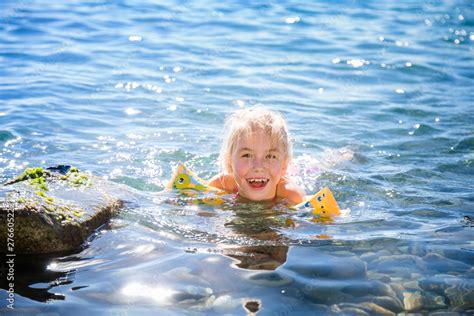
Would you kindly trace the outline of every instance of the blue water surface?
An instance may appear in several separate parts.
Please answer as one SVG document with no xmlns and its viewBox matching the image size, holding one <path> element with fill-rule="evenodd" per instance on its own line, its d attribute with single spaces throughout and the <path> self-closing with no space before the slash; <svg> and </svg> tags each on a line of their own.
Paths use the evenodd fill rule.
<svg viewBox="0 0 474 316">
<path fill-rule="evenodd" d="M 1 1 L 0 5 L 0 179 L 2 183 L 27 167 L 69 164 L 124 185 L 140 197 L 92 237 L 82 251 L 67 256 L 19 257 L 15 274 L 15 313 L 135 315 L 140 314 L 245 314 L 248 310 L 264 315 L 328 314 L 365 315 L 411 312 L 452 312 L 454 316 L 474 313 L 474 181 L 474 62 L 474 2 L 466 0 L 438 1 L 191 1 Z M 209 210 L 166 203 L 156 193 L 163 190 L 178 161 L 183 161 L 204 179 L 218 172 L 217 161 L 225 115 L 234 110 L 259 103 L 285 114 L 294 142 L 294 160 L 289 172 L 310 194 L 329 185 L 345 214 L 330 223 L 317 223 L 299 216 L 296 227 L 278 225 L 279 215 L 258 205 L 233 205 Z M 1 286 L 0 307 L 7 313 L 7 286 Z"/>
</svg>

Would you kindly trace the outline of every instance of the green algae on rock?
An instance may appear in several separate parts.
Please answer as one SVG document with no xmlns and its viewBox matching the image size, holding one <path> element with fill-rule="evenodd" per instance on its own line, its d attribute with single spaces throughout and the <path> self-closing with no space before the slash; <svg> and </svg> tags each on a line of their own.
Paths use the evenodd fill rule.
<svg viewBox="0 0 474 316">
<path fill-rule="evenodd" d="M 49 253 L 75 250 L 80 248 L 87 238 L 100 226 L 106 223 L 121 207 L 123 203 L 120 199 L 113 195 L 114 185 L 98 177 L 79 171 L 75 168 L 69 168 L 65 174 L 41 168 L 27 168 L 22 174 L 0 187 L 0 238 L 6 241 L 8 232 L 7 225 L 7 217 L 14 217 L 14 253 Z M 6 242 L 0 246 L 0 252 L 6 252 Z"/>
</svg>

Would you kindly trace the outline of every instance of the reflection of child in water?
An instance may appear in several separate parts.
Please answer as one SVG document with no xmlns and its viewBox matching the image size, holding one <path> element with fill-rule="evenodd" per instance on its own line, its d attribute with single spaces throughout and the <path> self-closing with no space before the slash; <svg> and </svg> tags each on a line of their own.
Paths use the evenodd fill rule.
<svg viewBox="0 0 474 316">
<path fill-rule="evenodd" d="M 291 146 L 285 121 L 279 113 L 260 107 L 254 107 L 236 111 L 227 118 L 225 126 L 227 130 L 221 150 L 220 157 L 222 172 L 211 179 L 209 185 L 224 190 L 229 193 L 236 193 L 241 197 L 254 201 L 263 201 L 285 199 L 292 204 L 297 204 L 303 201 L 305 194 L 302 188 L 290 181 L 286 176 L 287 167 L 291 159 Z"/>
</svg>

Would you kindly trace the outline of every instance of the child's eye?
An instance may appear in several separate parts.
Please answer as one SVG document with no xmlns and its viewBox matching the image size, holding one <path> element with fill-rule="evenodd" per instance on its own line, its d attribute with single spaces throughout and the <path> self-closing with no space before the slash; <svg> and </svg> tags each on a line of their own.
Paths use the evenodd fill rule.
<svg viewBox="0 0 474 316">
<path fill-rule="evenodd" d="M 243 153 L 241 157 L 244 158 L 252 158 L 252 155 L 248 153 L 244 153 L 244 155 Z"/>
<path fill-rule="evenodd" d="M 268 154 L 266 157 L 266 159 L 269 159 L 273 160 L 279 158 L 274 154 Z"/>
</svg>

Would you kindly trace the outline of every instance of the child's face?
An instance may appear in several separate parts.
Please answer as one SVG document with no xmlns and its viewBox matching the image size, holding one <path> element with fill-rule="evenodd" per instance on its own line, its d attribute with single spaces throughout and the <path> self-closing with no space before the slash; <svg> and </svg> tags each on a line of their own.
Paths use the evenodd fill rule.
<svg viewBox="0 0 474 316">
<path fill-rule="evenodd" d="M 272 143 L 270 136 L 260 129 L 253 132 L 247 137 L 240 137 L 232 154 L 230 170 L 237 184 L 240 195 L 251 200 L 258 201 L 274 199 L 276 193 L 276 188 L 282 177 L 285 175 L 287 167 L 287 160 L 284 154 L 281 144 Z"/>
</svg>

